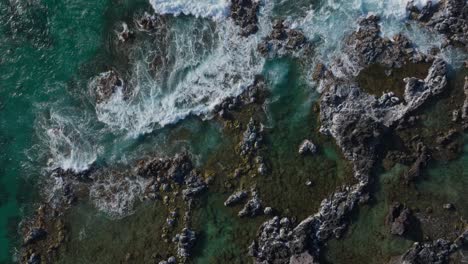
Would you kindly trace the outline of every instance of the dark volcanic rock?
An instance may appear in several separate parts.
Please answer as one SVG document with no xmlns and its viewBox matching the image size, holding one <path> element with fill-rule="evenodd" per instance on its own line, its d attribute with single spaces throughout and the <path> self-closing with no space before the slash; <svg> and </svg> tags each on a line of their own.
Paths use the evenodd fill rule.
<svg viewBox="0 0 468 264">
<path fill-rule="evenodd" d="M 297 29 L 292 29 L 282 20 L 278 20 L 274 22 L 272 32 L 258 45 L 258 50 L 262 55 L 279 56 L 289 55 L 296 51 L 304 50 L 306 54 L 312 50 L 311 43 L 307 40 L 303 33 Z"/>
<path fill-rule="evenodd" d="M 445 0 L 434 6 L 430 0 L 427 6 L 419 9 L 410 3 L 407 8 L 410 13 L 410 18 L 420 22 L 429 28 L 441 34 L 446 38 L 447 44 L 452 45 L 460 46 L 468 51 L 468 3 L 464 0 Z"/>
<path fill-rule="evenodd" d="M 110 71 L 102 73 L 96 78 L 95 83 L 95 91 L 94 91 L 97 103 L 101 103 L 107 101 L 115 93 L 120 90 L 125 95 L 126 86 L 123 80 L 116 71 L 110 69 Z"/>
<path fill-rule="evenodd" d="M 205 182 L 196 172 L 192 170 L 189 175 L 190 176 L 186 178 L 185 183 L 185 188 L 182 192 L 184 199 L 188 200 L 188 199 L 193 197 L 201 193 L 207 189 L 207 186 Z"/>
<path fill-rule="evenodd" d="M 334 138 L 348 160 L 353 163 L 355 178 L 360 182 L 352 186 L 343 188 L 322 202 L 318 213 L 305 219 L 295 229 L 285 231 L 287 235 L 279 236 L 277 219 L 263 223 L 255 242 L 250 247 L 250 254 L 255 257 L 258 263 L 289 263 L 291 258 L 306 252 L 317 259 L 320 255 L 321 248 L 330 237 L 340 237 L 347 226 L 346 218 L 358 203 L 366 202 L 368 198 L 367 187 L 370 180 L 370 173 L 376 160 L 377 149 L 383 134 L 389 132 L 407 115 L 417 109 L 431 97 L 442 92 L 447 87 L 446 64 L 442 59 L 435 59 L 425 79 L 410 78 L 406 80 L 404 102 L 390 92 L 378 97 L 365 93 L 355 82 L 355 72 L 376 62 L 391 67 L 399 67 L 408 61 L 419 62 L 426 57 L 416 52 L 408 39 L 399 34 L 392 40 L 380 37 L 379 20 L 376 16 L 369 16 L 359 21 L 359 29 L 348 37 L 344 51 L 349 59 L 346 65 L 341 59 L 335 62 L 328 73 L 327 67 L 322 67 L 317 75 L 321 80 L 322 95 L 320 105 L 321 132 Z M 408 213 L 406 212 L 395 217 L 400 223 L 406 223 Z M 402 228 L 395 227 L 395 233 L 402 233 Z"/>
<path fill-rule="evenodd" d="M 134 37 L 134 32 L 130 30 L 127 24 L 128 23 L 123 22 L 122 25 L 122 30 L 119 32 L 117 34 L 119 41 L 123 42 L 127 42 L 128 41 Z"/>
<path fill-rule="evenodd" d="M 391 234 L 396 235 L 403 236 L 406 231 L 408 227 L 411 223 L 411 212 L 408 208 L 403 205 L 399 203 L 395 203 L 391 206 L 389 214 L 387 217 L 387 223 L 391 226 L 390 230 Z"/>
<path fill-rule="evenodd" d="M 186 258 L 190 257 L 191 253 L 191 250 L 195 244 L 196 238 L 195 232 L 187 228 L 184 228 L 181 233 L 176 235 L 175 239 L 177 243 L 177 252 L 179 257 L 182 258 Z"/>
<path fill-rule="evenodd" d="M 47 231 L 42 228 L 32 228 L 29 232 L 26 238 L 25 237 L 24 243 L 25 245 L 36 242 L 37 241 L 43 239 L 47 236 Z"/>
<path fill-rule="evenodd" d="M 405 179 L 408 181 L 412 181 L 421 177 L 422 171 L 427 165 L 431 157 L 427 148 L 427 147 L 421 144 L 418 144 L 418 148 L 417 153 L 418 151 L 418 156 L 414 163 L 412 164 L 410 168 L 405 174 Z"/>
<path fill-rule="evenodd" d="M 309 154 L 315 154 L 317 151 L 317 146 L 314 144 L 309 140 L 304 140 L 299 147 L 298 153 L 302 155 Z"/>
<path fill-rule="evenodd" d="M 375 63 L 379 63 L 386 66 L 395 67 L 401 67 L 405 62 L 409 60 L 418 62 L 424 59 L 423 55 L 417 53 L 409 39 L 403 35 L 399 34 L 390 39 L 381 37 L 379 22 L 380 20 L 378 16 L 370 15 L 360 20 L 358 30 L 349 36 L 346 40 L 346 53 L 349 54 L 351 61 L 360 66 L 369 65 Z"/>
<path fill-rule="evenodd" d="M 184 153 L 182 154 L 177 154 L 174 158 L 170 159 L 162 159 L 158 158 L 147 161 L 143 161 L 138 165 L 137 172 L 138 175 L 149 178 L 152 177 L 157 177 L 165 179 L 169 179 L 179 184 L 183 184 L 185 182 L 185 178 L 189 176 L 193 168 L 193 166 L 189 156 Z"/>
<path fill-rule="evenodd" d="M 262 203 L 256 191 L 252 191 L 251 194 L 251 199 L 247 201 L 243 208 L 238 214 L 241 217 L 254 217 L 261 214 L 262 212 Z"/>
<path fill-rule="evenodd" d="M 464 92 L 465 98 L 461 113 L 462 113 L 462 117 L 465 123 L 466 122 L 468 121 L 468 77 L 465 77 Z"/>
<path fill-rule="evenodd" d="M 264 82 L 263 77 L 258 76 L 252 85 L 249 85 L 239 96 L 235 97 L 229 97 L 223 100 L 223 102 L 215 107 L 213 113 L 224 119 L 228 119 L 232 116 L 230 112 L 240 109 L 244 106 L 255 103 L 258 104 L 262 104 L 267 96 L 267 91 L 266 86 Z"/>
<path fill-rule="evenodd" d="M 242 141 L 240 145 L 240 154 L 243 156 L 255 155 L 260 147 L 261 144 L 263 140 L 263 127 L 252 119 L 251 118 L 247 126 L 247 129 L 244 131 Z"/>
<path fill-rule="evenodd" d="M 452 242 L 447 240 L 441 239 L 429 242 L 422 243 L 416 242 L 400 259 L 399 263 L 404 264 L 439 264 L 450 263 L 449 260 L 451 254 L 459 250 L 468 243 L 468 229 L 464 233 L 459 236 L 456 240 Z"/>
<path fill-rule="evenodd" d="M 301 255 L 307 259 L 318 259 L 321 247 L 331 236 L 340 237 L 347 226 L 345 219 L 350 212 L 361 198 L 363 185 L 357 185 L 352 187 L 347 187 L 332 195 L 329 199 L 325 199 L 322 203 L 318 213 L 305 219 L 294 228 L 292 228 L 288 225 L 281 225 L 279 218 L 276 217 L 264 223 L 261 227 L 257 236 L 257 240 L 253 242 L 250 248 L 250 254 L 255 257 L 257 263 L 290 263 L 290 260 L 300 258 Z"/>
<path fill-rule="evenodd" d="M 144 31 L 151 31 L 157 29 L 160 24 L 163 24 L 162 17 L 157 15 L 150 15 L 149 13 L 145 12 L 144 13 L 141 17 L 136 20 L 136 24 L 137 24 L 139 30 Z"/>
<path fill-rule="evenodd" d="M 35 253 L 32 253 L 27 262 L 27 264 L 39 264 L 41 263 L 41 259 L 39 255 Z"/>
<path fill-rule="evenodd" d="M 252 34 L 255 34 L 258 30 L 258 19 L 257 15 L 260 7 L 260 4 L 258 0 L 231 0 L 231 17 L 234 21 L 236 25 L 238 25 L 241 29 L 241 35 L 246 37 Z"/>
<path fill-rule="evenodd" d="M 236 204 L 240 202 L 248 196 L 247 192 L 243 191 L 239 191 L 235 193 L 234 193 L 228 197 L 226 201 L 224 203 L 225 206 L 231 206 Z"/>
</svg>

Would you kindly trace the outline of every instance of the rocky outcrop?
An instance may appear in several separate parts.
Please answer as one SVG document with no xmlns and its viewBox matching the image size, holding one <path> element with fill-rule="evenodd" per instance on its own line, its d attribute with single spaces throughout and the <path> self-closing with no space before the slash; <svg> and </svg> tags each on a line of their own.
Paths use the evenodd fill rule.
<svg viewBox="0 0 468 264">
<path fill-rule="evenodd" d="M 263 139 L 263 129 L 262 125 L 260 125 L 252 119 L 251 119 L 248 124 L 246 130 L 244 131 L 241 143 L 239 147 L 240 151 L 240 154 L 243 156 L 255 155 L 260 147 L 262 143 Z"/>
<path fill-rule="evenodd" d="M 464 102 L 461 113 L 462 113 L 462 119 L 466 122 L 468 122 L 468 77 L 465 77 L 464 90 L 465 99 Z"/>
<path fill-rule="evenodd" d="M 317 146 L 314 144 L 309 140 L 304 140 L 299 147 L 298 153 L 301 155 L 310 154 L 316 154 L 317 150 Z"/>
<path fill-rule="evenodd" d="M 149 178 L 152 177 L 159 179 L 160 182 L 164 179 L 168 179 L 173 181 L 179 184 L 183 184 L 185 182 L 185 178 L 190 175 L 193 168 L 193 166 L 189 156 L 185 153 L 178 154 L 173 158 L 169 158 L 165 159 L 157 158 L 146 161 L 141 161 L 138 165 L 137 170 L 137 174 L 143 177 Z"/>
<path fill-rule="evenodd" d="M 177 244 L 177 253 L 180 258 L 185 259 L 191 256 L 191 251 L 194 245 L 196 240 L 196 236 L 195 232 L 187 228 L 184 228 L 180 234 L 177 234 L 174 238 L 174 240 Z"/>
<path fill-rule="evenodd" d="M 418 53 L 404 36 L 398 35 L 392 40 L 380 37 L 379 18 L 371 15 L 359 21 L 359 29 L 347 38 L 344 53 L 348 57 L 347 64 L 339 59 L 330 67 L 321 67 L 320 74 L 316 74 L 323 86 L 323 92 L 320 102 L 320 117 L 321 125 L 320 132 L 333 137 L 347 159 L 352 162 L 355 178 L 359 181 L 355 185 L 343 188 L 322 202 L 318 213 L 305 219 L 293 229 L 282 231 L 285 235 L 279 236 L 280 228 L 276 219 L 265 222 L 260 229 L 256 240 L 250 248 L 251 255 L 255 257 L 257 263 L 289 263 L 290 259 L 305 252 L 317 259 L 325 242 L 332 237 L 339 238 L 347 226 L 347 217 L 358 203 L 366 202 L 368 198 L 367 188 L 376 158 L 377 150 L 383 134 L 389 132 L 404 118 L 423 104 L 430 98 L 442 92 L 447 87 L 446 64 L 442 59 L 435 59 L 425 79 L 407 78 L 403 102 L 391 92 L 385 93 L 379 98 L 366 93 L 356 84 L 355 77 L 356 71 L 375 63 L 383 64 L 389 67 L 399 67 L 404 63 L 426 59 L 424 55 Z M 405 224 L 407 214 L 399 215 L 393 220 Z M 395 227 L 395 233 L 403 233 L 400 227 Z"/>
<path fill-rule="evenodd" d="M 287 23 L 283 20 L 276 20 L 273 25 L 272 32 L 258 45 L 258 50 L 262 55 L 271 57 L 289 55 L 302 50 L 306 53 L 311 51 L 312 49 L 311 43 L 307 41 L 306 37 L 304 35 L 300 30 L 296 29 L 291 29 Z"/>
<path fill-rule="evenodd" d="M 267 96 L 267 91 L 266 86 L 262 77 L 257 77 L 253 84 L 248 86 L 239 96 L 235 97 L 231 97 L 225 98 L 221 104 L 215 106 L 213 113 L 218 115 L 220 118 L 227 119 L 231 118 L 232 116 L 231 112 L 241 109 L 244 106 L 251 104 L 262 104 Z"/>
<path fill-rule="evenodd" d="M 425 56 L 417 51 L 406 36 L 399 34 L 395 35 L 392 39 L 382 37 L 379 24 L 380 18 L 374 15 L 369 15 L 358 22 L 359 26 L 357 31 L 353 32 L 345 41 L 345 54 L 349 56 L 348 60 L 350 61 L 352 65 L 344 65 L 342 74 L 347 74 L 358 71 L 360 68 L 376 63 L 391 67 L 401 67 L 406 61 L 419 62 L 424 60 Z M 337 64 L 342 64 L 346 62 L 341 60 Z"/>
<path fill-rule="evenodd" d="M 155 14 L 151 15 L 149 13 L 145 12 L 144 13 L 140 18 L 136 19 L 135 24 L 136 22 L 137 28 L 141 31 L 153 31 L 158 28 L 162 23 L 163 25 L 163 21 L 162 17 Z"/>
<path fill-rule="evenodd" d="M 365 93 L 352 81 L 339 81 L 332 82 L 327 91 L 323 94 L 321 102 L 321 111 L 320 115 L 322 123 L 321 132 L 334 137 L 348 159 L 352 161 L 362 161 L 372 157 L 375 151 L 375 147 L 382 132 L 391 128 L 400 120 L 410 113 L 418 108 L 430 98 L 442 92 L 447 85 L 446 72 L 447 74 L 446 63 L 441 59 L 436 59 L 429 70 L 427 77 L 423 80 L 412 78 L 406 79 L 406 85 L 404 97 L 405 102 L 402 102 L 391 93 L 387 93 L 378 98 Z M 361 168 L 354 168 L 358 173 L 366 167 L 364 163 Z"/>
<path fill-rule="evenodd" d="M 456 239 L 456 240 L 452 242 L 444 239 L 439 239 L 434 241 L 421 243 L 417 242 L 405 253 L 397 263 L 404 264 L 417 264 L 421 263 L 430 264 L 440 264 L 449 263 L 450 255 L 459 250 L 468 243 L 468 231 L 466 231 Z"/>
<path fill-rule="evenodd" d="M 242 209 L 238 214 L 241 217 L 254 217 L 259 215 L 263 212 L 262 209 L 262 203 L 258 195 L 257 191 L 253 190 L 251 192 L 251 199 L 247 201 L 247 202 Z"/>
<path fill-rule="evenodd" d="M 420 22 L 427 27 L 443 35 L 446 39 L 446 45 L 452 45 L 459 46 L 468 51 L 468 3 L 464 0 L 444 0 L 437 4 L 433 4 L 430 0 L 427 5 L 420 9 L 410 2 L 407 7 L 410 14 L 409 18 Z"/>
<path fill-rule="evenodd" d="M 390 226 L 390 233 L 394 235 L 398 235 L 401 236 L 405 234 L 408 228 L 411 223 L 411 210 L 402 204 L 398 203 L 395 203 L 391 206 L 390 211 L 387 217 L 387 222 Z"/>
<path fill-rule="evenodd" d="M 230 17 L 234 20 L 235 24 L 241 28 L 241 35 L 245 37 L 250 36 L 248 35 L 255 34 L 258 30 L 258 19 L 257 15 L 259 11 L 260 5 L 259 0 L 231 0 L 231 12 Z"/>
<path fill-rule="evenodd" d="M 130 40 L 134 37 L 134 32 L 131 30 L 129 28 L 127 24 L 128 23 L 122 22 L 122 29 L 119 33 L 118 31 L 117 34 L 119 41 L 124 42 L 126 42 Z"/>
<path fill-rule="evenodd" d="M 413 181 L 421 177 L 422 171 L 427 165 L 431 157 L 427 148 L 427 147 L 422 144 L 418 144 L 417 151 L 418 155 L 416 159 L 409 169 L 405 174 L 405 180 L 409 182 L 409 181 Z"/>
<path fill-rule="evenodd" d="M 38 228 L 32 228 L 29 232 L 27 236 L 24 241 L 24 245 L 27 245 L 43 239 L 47 236 L 47 231 L 40 227 Z"/>
<path fill-rule="evenodd" d="M 232 206 L 239 203 L 240 202 L 244 199 L 247 198 L 248 194 L 246 191 L 238 191 L 229 196 L 227 199 L 224 203 L 225 206 Z"/>
<path fill-rule="evenodd" d="M 102 103 L 110 99 L 115 93 L 120 92 L 125 95 L 126 91 L 126 87 L 125 83 L 118 73 L 114 69 L 106 72 L 102 73 L 93 81 L 91 86 L 94 88 L 94 92 L 96 103 Z"/>
<path fill-rule="evenodd" d="M 278 216 L 264 223 L 260 228 L 257 236 L 257 240 L 253 242 L 249 249 L 250 255 L 256 258 L 256 263 L 290 263 L 290 261 L 305 258 L 309 260 L 318 259 L 320 254 L 322 245 L 331 237 L 340 237 L 346 227 L 346 217 L 359 201 L 362 200 L 364 186 L 360 185 L 350 187 L 345 187 L 328 198 L 323 201 L 317 214 L 310 216 L 294 227 L 289 220 L 280 220 Z"/>
</svg>

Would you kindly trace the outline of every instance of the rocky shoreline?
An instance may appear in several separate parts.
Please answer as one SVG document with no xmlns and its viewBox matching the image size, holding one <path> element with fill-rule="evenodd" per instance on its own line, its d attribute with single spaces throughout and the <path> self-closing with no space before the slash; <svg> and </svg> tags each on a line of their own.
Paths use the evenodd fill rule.
<svg viewBox="0 0 468 264">
<path fill-rule="evenodd" d="M 437 54 L 425 54 L 419 51 L 405 35 L 398 34 L 390 38 L 382 37 L 378 16 L 370 15 L 359 20 L 358 29 L 345 38 L 342 53 L 345 57 L 337 59 L 328 64 L 318 63 L 312 75 L 321 92 L 318 104 L 321 136 L 332 138 L 353 169 L 353 183 L 341 186 L 323 200 L 315 213 L 299 220 L 282 208 L 274 208 L 269 204 L 270 198 L 264 196 L 258 178 L 268 178 L 273 167 L 268 156 L 268 130 L 265 126 L 265 106 L 269 103 L 270 91 L 263 77 L 259 75 L 239 96 L 226 98 L 212 110 L 212 115 L 236 141 L 232 156 L 234 169 L 229 168 L 213 172 L 210 166 L 195 166 L 192 155 L 184 152 L 170 157 L 153 156 L 139 160 L 124 168 L 102 167 L 96 166 L 82 173 L 59 170 L 51 172 L 51 179 L 62 182 L 60 191 L 56 189 L 53 197 L 41 205 L 33 216 L 22 224 L 21 230 L 24 240 L 21 249 L 20 263 L 53 263 L 69 242 L 67 215 L 77 203 L 95 200 L 109 205 L 112 212 L 112 204 L 124 204 L 124 212 L 114 212 L 116 216 L 129 214 L 137 204 L 144 200 L 161 204 L 166 210 L 165 223 L 156 239 L 166 244 L 167 253 L 153 257 L 154 264 L 191 263 L 200 234 L 193 224 L 194 211 L 198 210 L 200 198 L 214 189 L 230 192 L 223 205 L 236 212 L 238 218 L 248 221 L 262 220 L 258 230 L 248 249 L 248 254 L 257 263 L 321 263 L 329 240 L 342 238 L 346 234 L 351 214 L 372 199 L 377 167 L 380 163 L 389 164 L 401 163 L 410 165 L 401 180 L 407 184 L 421 180 L 430 161 L 441 156 L 455 158 L 461 153 L 460 138 L 468 127 L 468 77 L 464 77 L 463 101 L 457 101 L 451 110 L 453 126 L 431 135 L 437 138 L 430 145 L 411 131 L 420 120 L 419 112 L 430 102 L 449 92 L 449 64 Z M 465 47 L 468 43 L 466 33 L 466 3 L 458 0 L 447 0 L 434 7 L 430 4 L 420 10 L 413 6 L 407 6 L 412 18 L 444 35 L 448 44 Z M 314 45 L 297 29 L 293 29 L 283 20 L 277 20 L 272 26 L 271 34 L 260 42 L 257 50 L 265 57 L 310 56 Z M 465 222 L 464 231 L 451 239 L 442 238 L 417 242 L 402 255 L 394 258 L 388 263 L 449 263 L 450 257 L 468 244 L 468 233 Z M 404 93 L 400 95 L 390 87 L 382 87 L 381 94 L 370 94 L 360 86 L 357 76 L 364 69 L 379 65 L 391 72 L 395 68 L 422 63 L 430 65 L 424 78 L 404 76 Z M 125 100 L 131 97 L 130 87 L 115 69 L 98 75 L 92 90 L 96 104 L 103 104 L 119 92 Z M 395 201 L 389 211 L 386 223 L 390 234 L 405 237 L 418 218 L 423 219 L 427 212 L 414 211 L 405 204 Z M 241 36 L 247 37 L 257 32 L 260 2 L 232 0 L 231 17 L 241 29 Z M 293 147 L 301 158 L 311 158 L 321 151 L 314 141 L 302 138 L 302 144 Z M 136 24 L 140 29 L 149 32 L 157 30 L 157 18 L 146 13 Z M 387 139 L 401 135 L 402 144 L 410 146 L 405 151 L 387 149 Z M 117 37 L 124 43 L 131 40 L 134 31 L 126 25 Z M 134 192 L 133 200 L 121 200 L 119 192 Z M 128 253 L 124 263 L 132 263 L 132 254 Z M 445 210 L 455 210 L 453 205 L 447 203 Z M 429 225 L 436 225 L 435 220 L 428 220 Z M 313 186 L 312 181 L 306 181 L 306 186 Z"/>
<path fill-rule="evenodd" d="M 320 257 L 320 250 L 330 237 L 340 238 L 347 225 L 347 218 L 356 205 L 366 202 L 369 198 L 368 186 L 372 179 L 371 175 L 377 156 L 377 149 L 384 134 L 391 133 L 398 123 L 420 107 L 429 99 L 443 92 L 447 85 L 446 64 L 441 58 L 434 58 L 417 52 L 412 46 L 408 39 L 401 35 L 395 36 L 392 41 L 379 37 L 378 17 L 372 15 L 362 19 L 359 23 L 359 29 L 348 38 L 344 52 L 358 69 L 370 66 L 375 63 L 386 65 L 390 67 L 400 67 L 405 63 L 433 62 L 425 79 L 407 78 L 403 102 L 391 92 L 384 93 L 380 98 L 366 94 L 355 84 L 353 72 L 339 61 L 329 67 L 331 72 L 321 74 L 324 91 L 320 102 L 321 133 L 332 136 L 341 148 L 346 158 L 353 162 L 355 176 L 359 183 L 342 189 L 323 201 L 318 213 L 304 220 L 294 228 L 278 225 L 278 218 L 265 222 L 260 229 L 257 239 L 250 247 L 252 256 L 256 258 L 256 263 L 295 263 L 296 259 L 307 259 L 307 263 L 316 263 Z M 403 235 L 407 212 L 393 220 L 392 232 Z M 429 257 L 419 256 L 411 250 L 402 257 L 401 263 L 418 263 L 419 258 L 430 261 Z M 413 167 L 419 171 L 426 156 L 424 151 Z M 444 252 L 438 259 L 445 259 L 450 252 Z M 464 243 L 462 238 L 459 242 Z"/>
</svg>

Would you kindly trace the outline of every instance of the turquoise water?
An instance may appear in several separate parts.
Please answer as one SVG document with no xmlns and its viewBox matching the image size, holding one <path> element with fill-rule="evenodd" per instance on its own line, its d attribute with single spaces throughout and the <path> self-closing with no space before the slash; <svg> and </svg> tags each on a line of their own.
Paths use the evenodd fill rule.
<svg viewBox="0 0 468 264">
<path fill-rule="evenodd" d="M 30 193 L 21 185 L 33 183 L 40 174 L 41 169 L 29 152 L 37 142 L 34 128 L 38 111 L 42 111 L 49 103 L 67 97 L 67 84 L 82 64 L 93 57 L 102 43 L 105 20 L 106 0 L 95 3 L 76 3 L 72 1 L 27 1 L 11 2 L 1 1 L 0 6 L 0 31 L 2 36 L 0 47 L 2 59 L 0 63 L 1 81 L 0 139 L 2 146 L 0 157 L 2 196 L 0 207 L 0 261 L 10 261 L 13 246 L 16 240 L 16 226 L 19 220 L 24 214 L 24 202 L 29 200 Z"/>
<path fill-rule="evenodd" d="M 105 54 L 105 44 L 108 27 L 114 16 L 122 16 L 131 11 L 131 6 L 137 6 L 138 2 L 113 3 L 109 1 L 90 2 L 62 1 L 1 1 L 0 6 L 0 30 L 2 37 L 0 41 L 0 53 L 2 58 L 0 62 L 0 87 L 0 140 L 2 147 L 0 158 L 1 173 L 0 206 L 0 262 L 10 261 L 12 253 L 12 246 L 16 244 L 18 220 L 24 216 L 32 195 L 31 190 L 37 191 L 32 185 L 42 174 L 45 162 L 39 158 L 48 150 L 41 140 L 40 121 L 48 118 L 57 105 L 64 107 L 60 111 L 72 110 L 82 112 L 91 110 L 84 97 L 85 89 L 82 85 L 89 78 L 90 70 L 94 75 L 96 66 L 92 62 L 98 58 L 98 54 Z M 78 110 L 72 107 L 79 106 Z"/>
</svg>

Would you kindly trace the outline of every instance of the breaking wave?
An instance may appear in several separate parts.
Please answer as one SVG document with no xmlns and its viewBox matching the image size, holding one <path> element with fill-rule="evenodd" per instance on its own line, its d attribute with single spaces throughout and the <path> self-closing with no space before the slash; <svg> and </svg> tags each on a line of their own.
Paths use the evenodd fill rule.
<svg viewBox="0 0 468 264">
<path fill-rule="evenodd" d="M 190 115 L 209 115 L 213 108 L 225 98 L 240 94 L 244 88 L 253 82 L 255 75 L 261 73 L 265 60 L 257 51 L 258 42 L 268 33 L 268 18 L 265 14 L 270 9 L 264 8 L 260 20 L 260 29 L 257 34 L 246 38 L 240 36 L 238 28 L 231 19 L 214 24 L 206 20 L 186 19 L 181 23 L 172 25 L 169 29 L 169 49 L 162 56 L 161 61 L 167 62 L 161 70 L 169 73 L 163 78 L 155 78 L 151 76 L 151 71 L 147 62 L 143 60 L 136 61 L 130 82 L 136 92 L 132 98 L 126 99 L 121 92 L 117 92 L 107 101 L 96 106 L 98 119 L 113 129 L 127 131 L 129 136 L 135 136 L 151 132 L 155 129 L 174 123 Z M 91 84 L 91 90 L 95 85 L 95 79 Z"/>
<path fill-rule="evenodd" d="M 199 0 L 195 1 L 191 0 L 150 0 L 150 3 L 157 14 L 169 14 L 178 15 L 183 14 L 188 15 L 192 15 L 196 17 L 213 18 L 211 19 L 220 20 L 226 18 L 229 13 L 230 1 L 228 0 Z"/>
</svg>

